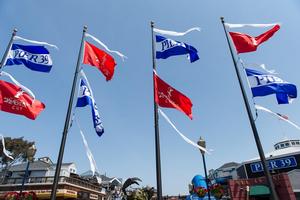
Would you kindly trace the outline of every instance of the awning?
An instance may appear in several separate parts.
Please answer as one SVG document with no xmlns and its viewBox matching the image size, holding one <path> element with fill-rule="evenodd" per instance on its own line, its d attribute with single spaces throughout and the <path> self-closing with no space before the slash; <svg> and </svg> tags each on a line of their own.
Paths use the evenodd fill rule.
<svg viewBox="0 0 300 200">
<path fill-rule="evenodd" d="M 268 187 L 264 185 L 253 185 L 255 186 L 250 186 L 250 191 L 249 195 L 252 196 L 257 196 L 270 195 L 270 191 Z"/>
</svg>

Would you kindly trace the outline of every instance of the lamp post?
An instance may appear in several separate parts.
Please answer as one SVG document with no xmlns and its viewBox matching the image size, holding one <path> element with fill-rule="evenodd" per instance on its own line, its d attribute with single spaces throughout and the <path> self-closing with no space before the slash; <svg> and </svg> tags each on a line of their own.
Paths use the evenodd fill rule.
<svg viewBox="0 0 300 200">
<path fill-rule="evenodd" d="M 205 175 L 205 180 L 208 192 L 208 199 L 211 200 L 209 186 L 207 174 L 206 163 L 205 158 L 205 154 L 204 156 L 205 152 L 204 151 L 200 149 L 201 154 L 202 156 L 204 169 Z M 197 143 L 200 146 L 204 148 L 206 148 L 206 141 L 200 137 Z"/>
<path fill-rule="evenodd" d="M 27 150 L 26 154 L 27 160 L 27 164 L 24 177 L 23 178 L 21 187 L 20 192 L 21 199 L 23 198 L 22 196 L 22 192 L 24 187 L 25 181 L 28 177 L 28 174 L 30 162 L 32 162 L 34 160 L 34 156 L 36 152 L 36 148 L 35 145 L 30 146 Z"/>
</svg>

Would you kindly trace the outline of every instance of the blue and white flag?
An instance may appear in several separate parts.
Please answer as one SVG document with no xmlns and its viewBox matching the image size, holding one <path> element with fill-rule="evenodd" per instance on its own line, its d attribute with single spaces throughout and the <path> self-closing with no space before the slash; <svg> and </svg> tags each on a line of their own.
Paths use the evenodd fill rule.
<svg viewBox="0 0 300 200">
<path fill-rule="evenodd" d="M 52 60 L 50 56 L 49 51 L 43 46 L 32 45 L 28 45 L 12 44 L 12 46 L 9 52 L 5 66 L 6 65 L 19 65 L 23 64 L 24 65 L 28 68 L 35 71 L 44 72 L 50 72 L 52 65 Z"/>
<path fill-rule="evenodd" d="M 93 122 L 96 133 L 100 136 L 104 133 L 104 128 L 101 121 L 97 106 L 96 105 L 92 92 L 90 88 L 87 80 L 84 74 L 80 80 L 80 88 L 77 101 L 76 107 L 86 107 L 84 106 L 90 105 L 91 106 Z"/>
<path fill-rule="evenodd" d="M 295 85 L 282 80 L 282 79 L 271 74 L 261 72 L 256 70 L 250 69 L 246 69 L 246 73 L 250 84 L 253 96 L 253 97 L 270 95 L 271 94 L 276 94 L 276 96 L 278 104 L 286 104 L 290 103 L 293 99 L 297 97 L 297 89 Z"/>
<path fill-rule="evenodd" d="M 191 63 L 197 61 L 199 58 L 197 49 L 192 46 L 185 43 L 166 38 L 162 36 L 156 35 L 156 41 L 157 45 L 156 58 L 159 59 L 165 59 L 171 56 L 183 55 L 187 54 L 189 59 Z"/>
</svg>

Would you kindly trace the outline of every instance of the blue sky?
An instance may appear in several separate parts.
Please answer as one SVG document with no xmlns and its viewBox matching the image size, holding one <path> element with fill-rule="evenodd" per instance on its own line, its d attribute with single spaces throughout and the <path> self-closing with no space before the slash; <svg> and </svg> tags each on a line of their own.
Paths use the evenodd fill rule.
<svg viewBox="0 0 300 200">
<path fill-rule="evenodd" d="M 200 136 L 206 139 L 208 148 L 214 150 L 207 158 L 207 169 L 215 169 L 230 161 L 240 162 L 257 156 L 257 150 L 248 120 L 222 26 L 219 17 L 224 16 L 227 23 L 264 23 L 281 22 L 283 27 L 254 53 L 242 54 L 241 58 L 247 63 L 263 63 L 278 72 L 283 79 L 300 86 L 298 60 L 300 42 L 299 38 L 300 4 L 297 0 L 281 1 L 277 0 L 255 1 L 198 1 L 194 0 L 182 1 L 160 0 L 144 1 L 136 0 L 124 1 L 76 0 L 28 1 L 2 0 L 0 4 L 0 51 L 3 55 L 13 29 L 17 27 L 19 36 L 30 39 L 44 41 L 57 45 L 59 50 L 49 48 L 54 64 L 50 74 L 31 71 L 23 66 L 5 66 L 4 71 L 9 72 L 20 82 L 31 89 L 39 100 L 46 104 L 46 108 L 35 121 L 0 111 L 1 133 L 6 136 L 19 137 L 35 141 L 38 149 L 36 157 L 49 156 L 56 163 L 78 53 L 83 26 L 88 25 L 88 32 L 107 44 L 111 49 L 119 50 L 129 58 L 124 62 L 116 56 L 117 66 L 113 80 L 107 83 L 101 73 L 92 67 L 84 66 L 85 72 L 90 81 L 105 129 L 104 135 L 100 138 L 95 134 L 89 107 L 77 109 L 76 115 L 97 162 L 100 172 L 110 176 L 126 178 L 136 176 L 143 180 L 142 185 L 156 186 L 153 113 L 152 69 L 151 50 L 151 36 L 150 21 L 154 20 L 156 28 L 178 31 L 183 31 L 195 26 L 201 27 L 201 32 L 193 32 L 181 38 L 173 38 L 192 45 L 198 49 L 200 60 L 191 64 L 184 55 L 157 61 L 157 71 L 161 78 L 190 98 L 194 104 L 192 121 L 179 111 L 171 109 L 162 109 L 184 134 L 196 142 Z M 203 166 L 199 151 L 186 143 L 179 137 L 164 119 L 160 117 L 161 153 L 163 194 L 188 194 L 188 184 L 194 175 L 203 173 Z M 299 131 L 265 113 L 260 112 L 256 123 L 265 153 L 271 151 L 274 143 L 286 137 L 293 139 L 299 137 Z M 74 127 L 69 131 L 63 162 L 75 162 L 80 173 L 89 169 L 89 164 L 78 129 Z M 275 96 L 254 99 L 256 103 L 289 116 L 293 121 L 299 122 L 300 104 L 298 98 L 291 105 L 277 105 Z M 257 35 L 267 29 L 244 28 L 236 31 Z M 247 87 L 248 96 L 252 97 L 250 91 Z"/>
</svg>

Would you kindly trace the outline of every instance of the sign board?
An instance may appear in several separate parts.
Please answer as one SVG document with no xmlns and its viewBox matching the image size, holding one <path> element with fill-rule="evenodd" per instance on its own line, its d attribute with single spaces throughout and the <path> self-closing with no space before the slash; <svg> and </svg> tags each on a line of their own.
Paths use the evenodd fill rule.
<svg viewBox="0 0 300 200">
<path fill-rule="evenodd" d="M 295 167 L 297 166 L 297 162 L 295 157 L 293 156 L 289 156 L 291 157 L 285 157 L 272 160 L 268 160 L 267 162 L 269 170 L 274 170 L 286 168 Z M 254 162 L 256 163 L 251 163 L 250 166 L 252 173 L 262 172 L 263 171 L 263 167 L 261 162 Z"/>
</svg>

